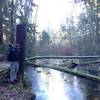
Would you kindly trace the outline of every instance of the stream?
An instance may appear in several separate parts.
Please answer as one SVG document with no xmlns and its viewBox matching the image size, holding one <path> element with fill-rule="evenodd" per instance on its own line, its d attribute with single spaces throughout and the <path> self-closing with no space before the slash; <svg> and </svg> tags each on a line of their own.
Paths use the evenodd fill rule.
<svg viewBox="0 0 100 100">
<path fill-rule="evenodd" d="M 31 80 L 32 84 L 32 88 L 36 95 L 36 100 L 100 100 L 100 83 L 93 82 L 93 81 L 78 77 L 75 76 L 70 74 L 66 73 L 51 69 L 45 68 L 34 68 L 33 66 L 29 66 L 26 71 L 26 74 L 27 72 Z"/>
</svg>

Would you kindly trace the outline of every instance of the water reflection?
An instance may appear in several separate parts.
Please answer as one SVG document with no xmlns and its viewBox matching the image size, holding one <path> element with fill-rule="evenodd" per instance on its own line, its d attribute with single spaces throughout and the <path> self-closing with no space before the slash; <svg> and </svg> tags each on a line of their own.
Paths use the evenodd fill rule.
<svg viewBox="0 0 100 100">
<path fill-rule="evenodd" d="M 52 74 L 49 79 L 48 90 L 48 92 L 49 100 L 57 100 L 55 99 L 60 100 L 69 100 L 68 94 L 67 96 L 65 90 L 64 92 L 64 87 L 62 78 L 61 77 L 61 73 L 60 73 L 57 71 L 51 70 L 51 74 Z M 65 97 L 65 95 L 66 95 L 66 96 Z"/>
<path fill-rule="evenodd" d="M 84 81 L 83 85 L 84 83 L 84 91 L 85 89 L 84 93 L 86 97 L 86 100 L 100 100 L 100 84 L 98 83 L 97 83 L 90 81 Z"/>
<path fill-rule="evenodd" d="M 69 75 L 69 74 L 62 73 L 58 71 L 45 69 L 46 68 L 37 68 L 35 71 L 32 67 L 31 70 L 29 70 L 31 74 L 29 74 L 32 80 L 33 84 L 33 90 L 35 90 L 36 95 L 37 93 L 37 99 L 35 100 L 57 100 L 55 99 L 60 100 L 85 100 L 84 97 L 84 93 L 82 89 L 81 90 L 80 86 L 81 88 L 79 80 L 78 81 L 77 77 Z M 40 73 L 37 72 L 40 71 Z"/>
<path fill-rule="evenodd" d="M 81 78 L 65 73 L 50 69 L 46 68 L 35 68 L 31 66 L 26 69 L 26 71 L 30 77 L 32 81 L 32 87 L 36 94 L 36 100 L 57 100 L 55 99 L 60 100 L 100 100 L 100 84 L 98 83 Z M 54 66 L 55 66 L 55 62 L 57 64 L 61 64 L 62 62 L 63 61 L 48 59 L 50 60 L 40 61 L 40 60 L 36 62 L 38 63 Z M 93 72 L 90 73 L 94 74 Z M 57 67 L 59 67 L 58 65 Z"/>
</svg>

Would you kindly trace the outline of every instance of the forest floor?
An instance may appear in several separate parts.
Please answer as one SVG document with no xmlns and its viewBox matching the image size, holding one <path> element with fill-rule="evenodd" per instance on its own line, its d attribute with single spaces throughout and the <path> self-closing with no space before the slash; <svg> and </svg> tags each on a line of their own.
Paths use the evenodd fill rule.
<svg viewBox="0 0 100 100">
<path fill-rule="evenodd" d="M 0 85 L 0 100 L 31 100 L 32 95 L 29 93 L 29 91 L 23 88 L 18 84 L 13 84 L 8 83 Z"/>
<path fill-rule="evenodd" d="M 2 71 L 9 67 L 9 64 L 6 62 L 0 62 L 0 95 L 0 100 L 31 100 L 33 94 L 31 93 L 29 89 L 24 88 L 18 83 L 11 84 L 9 81 L 2 81 L 3 77 L 2 79 L 1 76 L 3 76 L 2 73 L 1 75 Z"/>
</svg>

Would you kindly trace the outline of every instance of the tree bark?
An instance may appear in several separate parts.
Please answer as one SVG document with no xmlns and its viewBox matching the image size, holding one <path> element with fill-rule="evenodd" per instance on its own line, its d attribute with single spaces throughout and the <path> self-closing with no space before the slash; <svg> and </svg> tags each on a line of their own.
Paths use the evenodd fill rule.
<svg viewBox="0 0 100 100">
<path fill-rule="evenodd" d="M 18 78 L 20 82 L 23 82 L 24 70 L 24 66 L 25 52 L 25 48 L 26 34 L 26 25 L 24 24 L 19 24 L 18 26 L 17 24 L 16 35 L 16 43 L 19 44 L 20 48 L 20 56 L 19 67 Z"/>
<path fill-rule="evenodd" d="M 3 0 L 1 0 L 0 9 L 0 45 L 3 44 Z"/>
<path fill-rule="evenodd" d="M 15 42 L 14 35 L 14 1 L 12 0 L 11 3 L 11 33 L 10 38 L 10 42 L 13 43 Z"/>
<path fill-rule="evenodd" d="M 96 17 L 97 15 L 96 24 L 96 52 L 98 56 L 100 54 L 99 45 L 99 39 L 100 41 L 99 36 L 99 18 L 98 13 L 99 15 L 98 6 L 97 4 L 96 11 Z"/>
</svg>

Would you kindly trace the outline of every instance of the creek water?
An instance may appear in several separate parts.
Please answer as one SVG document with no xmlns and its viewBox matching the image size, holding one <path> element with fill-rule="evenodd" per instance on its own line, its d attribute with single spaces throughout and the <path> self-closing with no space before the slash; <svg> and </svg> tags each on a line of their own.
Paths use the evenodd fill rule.
<svg viewBox="0 0 100 100">
<path fill-rule="evenodd" d="M 28 67 L 26 71 L 28 74 L 31 80 L 33 92 L 34 90 L 36 95 L 36 100 L 100 100 L 100 83 L 93 82 L 93 81 L 78 77 L 75 76 L 70 74 L 66 73 L 51 69 L 45 68 L 34 68 L 33 66 L 29 66 L 31 67 Z"/>
</svg>

